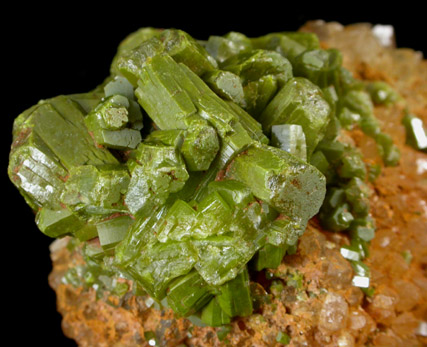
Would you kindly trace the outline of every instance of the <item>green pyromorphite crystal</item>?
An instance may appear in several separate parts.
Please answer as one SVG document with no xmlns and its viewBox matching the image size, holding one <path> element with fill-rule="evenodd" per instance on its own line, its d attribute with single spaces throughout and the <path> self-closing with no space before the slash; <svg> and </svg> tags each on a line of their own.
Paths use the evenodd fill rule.
<svg viewBox="0 0 427 347">
<path fill-rule="evenodd" d="M 240 241 L 231 235 L 227 236 L 224 235 L 220 236 L 211 236 L 204 239 L 194 241 L 193 243 L 197 251 L 199 260 L 195 265 L 196 269 L 207 282 L 213 285 L 220 285 L 234 278 L 240 270 L 252 257 L 254 253 L 253 246 L 248 242 L 244 242 Z"/>
<path fill-rule="evenodd" d="M 248 270 L 245 268 L 242 272 L 237 275 L 234 279 L 227 282 L 220 287 L 220 293 L 217 297 L 219 305 L 223 309 L 225 313 L 232 317 L 237 316 L 247 316 L 251 314 L 253 309 L 249 286 L 249 277 Z"/>
<path fill-rule="evenodd" d="M 37 213 L 36 220 L 37 225 L 42 232 L 48 236 L 55 238 L 65 235 L 74 233 L 80 229 L 84 227 L 84 222 L 74 215 L 70 210 L 66 209 L 56 210 L 52 210 L 44 207 Z M 96 236 L 96 232 L 95 230 L 94 236 Z"/>
<path fill-rule="evenodd" d="M 232 73 L 237 76 L 239 76 L 242 83 L 244 97 L 243 101 L 237 102 L 240 105 L 249 113 L 256 118 L 259 115 L 274 95 L 292 76 L 292 66 L 288 60 L 278 53 L 272 51 L 259 49 L 247 52 L 243 52 L 228 59 L 221 64 L 222 69 Z"/>
<path fill-rule="evenodd" d="M 81 100 L 90 101 L 100 101 L 95 94 L 89 93 L 69 97 L 61 96 L 41 102 L 23 113 L 16 119 L 14 127 L 14 143 L 10 154 L 9 173 L 13 183 L 17 186 L 33 209 L 38 210 L 36 221 L 41 231 L 52 237 L 59 237 L 70 233 L 83 241 L 97 236 L 97 231 L 92 222 L 94 215 L 107 215 L 121 209 L 118 207 L 113 207 L 111 203 L 120 202 L 120 190 L 123 194 L 127 184 L 126 179 L 127 173 L 119 170 L 119 176 L 111 177 L 119 190 L 117 194 L 111 185 L 104 185 L 105 175 L 97 177 L 92 175 L 92 180 L 84 182 L 75 176 L 77 168 L 84 168 L 93 169 L 119 166 L 117 159 L 106 150 L 96 146 L 89 134 L 84 122 L 85 111 L 77 101 Z M 74 196 L 73 201 L 63 201 L 62 197 L 66 194 L 71 198 L 73 188 L 80 197 Z"/>
<path fill-rule="evenodd" d="M 139 46 L 144 42 L 148 40 L 161 34 L 161 30 L 154 28 L 146 27 L 140 29 L 133 33 L 129 35 L 122 41 L 118 47 L 117 53 L 114 58 L 111 65 L 110 69 L 111 73 L 116 75 L 120 74 L 119 60 L 124 59 L 121 57 L 128 55 L 131 51 Z"/>
<path fill-rule="evenodd" d="M 234 56 L 223 63 L 220 67 L 224 70 L 232 72 L 237 75 L 243 80 L 245 84 L 251 81 L 258 81 L 261 77 L 269 75 L 275 76 L 280 86 L 283 86 L 292 76 L 292 67 L 289 61 L 278 53 L 267 50 L 263 50 L 254 50 L 247 53 L 245 52 Z"/>
<path fill-rule="evenodd" d="M 312 50 L 308 50 L 297 56 L 295 60 L 294 71 L 294 75 L 305 77 L 320 87 L 323 88 L 327 87 L 337 81 L 339 77 L 339 73 L 342 62 L 342 55 L 338 50 L 334 49 L 323 50 L 321 49 L 314 49 Z"/>
<path fill-rule="evenodd" d="M 427 131 L 421 119 L 415 116 L 410 114 L 406 114 L 402 121 L 402 122 L 406 129 L 406 143 L 416 149 L 427 153 Z"/>
<path fill-rule="evenodd" d="M 60 96 L 42 102 L 21 114 L 14 122 L 14 142 L 11 149 L 9 165 L 9 174 L 13 183 L 17 186 L 28 202 L 35 209 L 45 205 L 55 210 L 61 209 L 59 198 L 68 174 L 68 170 L 76 165 L 93 164 L 91 165 L 117 164 L 118 162 L 108 151 L 96 147 L 87 130 L 84 123 L 85 114 L 82 108 L 70 98 Z"/>
<path fill-rule="evenodd" d="M 193 245 L 189 242 L 178 242 L 170 241 L 166 243 L 158 243 L 153 246 L 146 245 L 142 249 L 142 255 L 127 269 L 130 275 L 143 285 L 144 289 L 152 296 L 160 300 L 166 296 L 166 290 L 169 284 L 173 279 L 186 274 L 192 269 L 195 264 L 197 257 L 197 253 Z"/>
<path fill-rule="evenodd" d="M 266 146 L 257 145 L 251 147 L 235 159 L 230 165 L 227 171 L 227 176 L 234 179 L 241 181 L 250 186 L 254 195 L 270 204 L 279 211 L 289 216 L 296 216 L 304 220 L 308 220 L 318 212 L 324 198 L 326 190 L 325 176 L 314 167 L 282 150 Z M 306 201 L 310 201 L 309 205 Z"/>
<path fill-rule="evenodd" d="M 167 242 L 168 240 L 172 240 L 179 241 L 189 239 L 192 237 L 193 232 L 193 228 L 196 222 L 197 217 L 197 212 L 189 204 L 182 200 L 178 199 L 169 210 L 165 217 L 165 221 L 160 226 L 156 236 L 160 242 Z"/>
<path fill-rule="evenodd" d="M 205 45 L 206 51 L 220 64 L 232 57 L 240 53 L 246 52 L 250 52 L 252 49 L 252 44 L 250 39 L 244 35 L 240 33 L 236 32 L 230 32 L 222 37 L 220 36 L 210 36 L 208 40 Z"/>
<path fill-rule="evenodd" d="M 135 103 L 132 99 L 130 100 L 126 97 L 119 94 L 109 96 L 101 101 L 85 118 L 85 124 L 97 143 L 97 144 L 111 148 L 124 150 L 129 149 L 134 149 L 141 142 L 142 138 L 140 132 L 142 121 L 142 116 L 138 105 L 131 107 L 131 103 Z M 106 87 L 111 86 L 107 90 L 108 92 L 112 88 L 110 82 Z M 126 91 L 123 94 L 130 92 Z"/>
<path fill-rule="evenodd" d="M 250 259 L 263 243 L 264 229 L 277 214 L 271 213 L 267 207 L 262 208 L 260 204 L 254 198 L 247 187 L 240 182 L 230 181 L 213 182 L 209 187 L 209 194 L 193 207 L 181 200 L 176 200 L 168 210 L 155 224 L 150 232 L 154 237 L 148 237 L 146 242 L 151 243 L 185 242 L 191 241 L 198 255 L 195 267 L 206 282 L 212 285 L 219 285 L 234 277 Z M 138 259 L 140 253 L 135 253 L 131 256 L 127 247 L 119 251 L 123 253 L 118 260 L 130 272 L 133 265 L 126 264 L 125 259 Z M 136 227 L 131 234 L 143 231 Z"/>
<path fill-rule="evenodd" d="M 184 185 L 189 176 L 188 175 L 183 158 L 175 146 L 167 146 L 158 144 L 144 143 L 140 143 L 138 147 L 132 154 L 132 159 L 128 160 L 128 165 L 131 176 L 129 185 L 125 200 L 126 205 L 133 214 L 141 213 L 145 214 L 149 214 L 154 207 L 163 205 L 170 193 L 179 191 Z"/>
<path fill-rule="evenodd" d="M 270 134 L 272 125 L 285 124 L 296 124 L 301 126 L 305 134 L 308 158 L 325 135 L 327 126 L 330 120 L 330 107 L 326 100 L 322 97 L 322 91 L 315 84 L 304 78 L 299 77 L 290 79 L 267 106 L 259 118 L 264 130 Z"/>
<path fill-rule="evenodd" d="M 299 158 L 305 161 L 307 160 L 307 156 L 305 135 L 301 126 L 293 124 L 283 124 L 279 125 L 273 125 L 271 131 L 271 145 L 286 151 Z"/>
<path fill-rule="evenodd" d="M 124 166 L 100 166 L 84 165 L 82 166 L 76 166 L 70 169 L 69 175 L 60 198 L 62 203 L 78 214 L 87 218 L 106 215 L 114 213 L 128 211 L 123 203 L 124 194 L 126 193 L 130 180 L 129 174 Z"/>
<path fill-rule="evenodd" d="M 246 107 L 246 103 L 244 91 L 240 77 L 232 72 L 219 70 L 215 70 L 208 73 L 203 76 L 203 79 L 207 84 L 215 93 L 221 97 L 226 100 L 232 101 L 242 107 Z"/>
<path fill-rule="evenodd" d="M 215 129 L 222 143 L 216 163 L 206 177 L 212 180 L 220 169 L 235 155 L 255 140 L 260 141 L 264 143 L 268 141 L 262 133 L 258 123 L 236 105 L 232 106 L 219 97 L 193 72 L 185 65 L 176 63 L 169 55 L 156 55 L 141 69 L 141 78 L 138 82 L 136 94 L 140 103 L 160 129 L 185 129 L 196 120 L 204 119 Z"/>
<path fill-rule="evenodd" d="M 104 89 L 105 96 L 108 97 L 116 95 L 120 95 L 126 97 L 130 103 L 130 100 L 134 100 L 134 89 L 127 79 L 121 76 L 116 76 L 116 77 L 105 85 L 103 89 Z"/>
<path fill-rule="evenodd" d="M 202 171 L 207 170 L 217 154 L 220 147 L 218 136 L 214 128 L 209 125 L 207 121 L 200 119 L 189 123 L 184 141 L 181 148 L 182 154 L 186 163 L 187 167 L 189 171 Z"/>
<path fill-rule="evenodd" d="M 202 311 L 201 318 L 202 322 L 210 326 L 215 326 L 213 327 L 220 326 L 230 323 L 231 318 L 221 307 L 218 302 L 217 298 L 212 298 L 208 305 L 206 305 Z"/>
<path fill-rule="evenodd" d="M 131 217 L 127 216 L 120 216 L 98 223 L 96 226 L 99 239 L 101 247 L 106 250 L 114 248 L 115 245 L 124 239 L 125 235 L 126 236 L 130 226 L 135 222 Z"/>
<path fill-rule="evenodd" d="M 341 248 L 341 254 L 352 262 L 356 272 L 355 285 L 362 287 L 369 285 L 369 270 L 359 261 L 368 255 L 368 243 L 374 237 L 375 225 L 369 210 L 369 188 L 365 182 L 367 171 L 360 153 L 351 146 L 340 142 L 341 128 L 350 129 L 358 126 L 375 140 L 386 164 L 393 165 L 399 161 L 399 152 L 389 136 L 382 132 L 373 112 L 373 103 L 391 103 L 396 95 L 383 83 L 360 84 L 343 66 L 340 53 L 334 49 L 322 50 L 315 34 L 285 32 L 250 38 L 236 31 L 200 42 L 181 30 L 143 28 L 129 36 L 121 43 L 111 65 L 111 75 L 92 92 L 58 97 L 41 101 L 18 116 L 15 121 L 8 173 L 12 181 L 35 212 L 37 227 L 49 237 L 73 236 L 77 242 L 84 242 L 83 255 L 87 262 L 86 267 L 72 268 L 64 277 L 64 283 L 96 288 L 121 296 L 129 289 L 115 280 L 125 275 L 155 299 L 170 307 L 177 313 L 203 325 L 218 326 L 230 323 L 233 317 L 251 315 L 253 308 L 249 268 L 256 271 L 279 266 L 285 254 L 293 254 L 309 219 L 319 212 L 322 225 L 333 231 L 349 231 L 351 244 Z M 425 151 L 425 132 L 417 117 L 407 116 L 404 120 L 410 145 Z M 286 345 L 290 338 L 281 332 L 276 341 Z M 143 128 L 148 116 L 152 124 Z"/>
<path fill-rule="evenodd" d="M 195 74 L 200 75 L 209 71 L 214 70 L 217 66 L 216 62 L 196 40 L 186 33 L 180 30 L 172 29 L 163 30 L 159 35 L 154 34 L 149 40 L 142 40 L 141 44 L 136 46 L 131 49 L 126 48 L 119 52 L 113 67 L 126 77 L 134 86 L 140 77 L 144 77 L 140 75 L 141 68 L 149 62 L 150 58 L 163 54 L 167 54 L 174 58 L 177 62 L 183 63 L 191 69 Z M 149 36 L 143 36 L 144 39 Z"/>
<path fill-rule="evenodd" d="M 375 81 L 367 83 L 366 89 L 371 96 L 372 100 L 375 104 L 381 104 L 390 105 L 394 103 L 398 100 L 399 96 L 397 92 L 388 84 L 382 81 Z"/>
<path fill-rule="evenodd" d="M 102 99 L 105 95 L 101 90 L 102 89 L 98 88 L 96 90 L 86 93 L 67 95 L 68 96 L 66 97 L 75 102 L 82 108 L 85 113 L 89 113 Z"/>
<path fill-rule="evenodd" d="M 285 32 L 281 33 L 271 33 L 251 40 L 253 47 L 257 49 L 262 49 L 276 51 L 288 59 L 294 64 L 295 58 L 308 49 L 315 49 L 319 48 L 319 41 L 316 35 L 312 33 L 308 33 L 300 32 L 296 33 L 290 32 Z"/>
<path fill-rule="evenodd" d="M 173 281 L 169 287 L 167 297 L 168 303 L 174 311 L 183 316 L 187 316 L 195 313 L 207 305 L 213 296 L 211 292 L 212 288 L 208 285 L 198 273 L 197 271 L 193 270 L 188 274 L 180 277 Z"/>
</svg>

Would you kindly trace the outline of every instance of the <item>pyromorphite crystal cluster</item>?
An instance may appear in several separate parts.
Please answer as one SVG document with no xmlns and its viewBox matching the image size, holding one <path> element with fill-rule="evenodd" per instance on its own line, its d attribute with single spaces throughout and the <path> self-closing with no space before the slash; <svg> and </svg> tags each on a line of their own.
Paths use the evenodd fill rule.
<svg viewBox="0 0 427 347">
<path fill-rule="evenodd" d="M 253 312 L 250 285 L 250 272 L 277 267 L 286 253 L 293 253 L 309 219 L 318 213 L 324 226 L 333 231 L 350 230 L 353 243 L 341 253 L 352 262 L 359 279 L 355 284 L 365 288 L 369 270 L 361 263 L 375 228 L 369 213 L 367 170 L 357 149 L 339 141 L 340 129 L 358 126 L 377 141 L 386 164 L 397 164 L 398 152 L 388 136 L 382 132 L 373 114 L 371 97 L 375 102 L 392 102 L 395 95 L 381 83 L 365 85 L 355 79 L 341 66 L 342 60 L 339 51 L 321 49 L 316 35 L 305 33 L 275 33 L 255 38 L 232 32 L 222 37 L 213 35 L 206 41 L 197 41 L 183 31 L 144 28 L 132 34 L 122 42 L 111 66 L 110 77 L 92 92 L 58 97 L 41 101 L 17 117 L 13 130 L 14 140 L 10 155 L 9 176 L 36 214 L 36 222 L 41 231 L 52 238 L 71 235 L 76 242 L 86 242 L 82 252 L 88 264 L 87 270 L 70 271 L 64 278 L 65 283 L 104 286 L 122 295 L 126 290 L 122 282 L 110 279 L 122 276 L 134 282 L 134 291 L 142 289 L 156 300 L 170 307 L 180 316 L 196 316 L 206 325 L 217 326 L 229 323 L 234 316 L 248 316 Z M 112 288 L 110 284 L 118 282 L 122 287 Z"/>
</svg>

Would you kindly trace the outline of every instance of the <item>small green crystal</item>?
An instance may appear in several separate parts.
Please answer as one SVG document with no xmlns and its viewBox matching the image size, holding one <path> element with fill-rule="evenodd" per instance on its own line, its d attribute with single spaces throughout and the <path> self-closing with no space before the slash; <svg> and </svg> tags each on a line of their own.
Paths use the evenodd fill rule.
<svg viewBox="0 0 427 347">
<path fill-rule="evenodd" d="M 427 152 L 427 131 L 421 119 L 415 116 L 408 113 L 405 116 L 402 121 L 406 129 L 406 143 L 412 147 L 423 152 Z"/>
<path fill-rule="evenodd" d="M 325 134 L 327 126 L 330 120 L 330 106 L 323 97 L 320 89 L 315 85 L 306 79 L 299 77 L 290 79 L 267 106 L 261 115 L 259 120 L 266 132 L 270 133 L 272 125 L 281 124 L 296 124 L 302 127 L 305 135 L 307 147 L 307 153 L 309 157 Z"/>
</svg>

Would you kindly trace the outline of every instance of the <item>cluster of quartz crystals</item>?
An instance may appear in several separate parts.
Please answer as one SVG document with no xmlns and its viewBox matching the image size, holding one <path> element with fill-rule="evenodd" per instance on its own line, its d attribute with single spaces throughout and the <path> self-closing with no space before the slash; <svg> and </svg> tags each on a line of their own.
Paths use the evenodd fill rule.
<svg viewBox="0 0 427 347">
<path fill-rule="evenodd" d="M 14 141 L 10 156 L 9 175 L 28 203 L 37 213 L 36 222 L 41 231 L 52 237 L 71 235 L 82 241 L 99 239 L 99 244 L 92 242 L 85 246 L 85 256 L 91 261 L 107 264 L 113 271 L 134 281 L 154 298 L 167 304 L 183 317 L 198 313 L 205 324 L 216 326 L 229 322 L 231 317 L 248 315 L 252 312 L 247 263 L 257 270 L 277 267 L 286 252 L 292 252 L 309 219 L 318 212 L 324 200 L 327 182 L 332 188 L 322 210 L 322 221 L 334 231 L 355 230 L 356 245 L 345 253 L 350 260 L 359 261 L 372 234 L 364 183 L 366 170 L 358 152 L 337 140 L 341 126 L 350 127 L 359 124 L 364 131 L 376 139 L 386 164 L 395 164 L 398 160 L 398 151 L 380 129 L 373 115 L 369 90 L 355 80 L 341 66 L 342 59 L 338 50 L 321 50 L 316 35 L 305 33 L 278 33 L 252 39 L 238 33 L 230 33 L 223 37 L 211 36 L 207 42 L 199 42 L 180 30 L 162 30 L 144 28 L 131 35 L 121 43 L 111 66 L 111 76 L 99 87 L 90 93 L 61 96 L 42 101 L 20 115 L 14 123 Z M 363 263 L 355 263 L 355 270 L 367 277 Z M 152 128 L 142 126 L 150 117 Z"/>
</svg>

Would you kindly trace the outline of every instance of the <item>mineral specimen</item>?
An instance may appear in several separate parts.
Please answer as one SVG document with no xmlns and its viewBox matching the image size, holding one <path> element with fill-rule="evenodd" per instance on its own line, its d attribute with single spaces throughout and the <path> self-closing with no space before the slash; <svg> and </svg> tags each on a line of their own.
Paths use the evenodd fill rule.
<svg viewBox="0 0 427 347">
<path fill-rule="evenodd" d="M 298 240 L 315 221 L 331 232 L 347 232 L 349 239 L 334 250 L 319 237 L 305 245 L 307 254 L 321 252 L 337 260 L 318 263 L 324 274 L 324 284 L 338 290 L 352 288 L 343 293 L 328 292 L 318 309 L 318 327 L 320 335 L 334 334 L 345 328 L 347 320 L 359 328 L 365 325 L 351 303 L 360 303 L 362 289 L 367 298 L 373 297 L 369 311 L 384 324 L 392 323 L 397 334 L 399 322 L 408 318 L 402 314 L 394 320 L 394 300 L 371 287 L 372 272 L 365 263 L 376 228 L 370 205 L 371 189 L 368 180 L 377 177 L 345 131 L 356 129 L 376 143 L 385 166 L 396 166 L 401 152 L 374 115 L 374 105 L 394 105 L 400 97 L 389 85 L 379 81 L 364 83 L 343 67 L 342 55 L 338 50 L 321 48 L 316 34 L 300 32 L 273 33 L 253 39 L 239 33 L 210 37 L 206 42 L 198 41 L 181 30 L 144 28 L 127 37 L 120 46 L 111 66 L 111 76 L 94 91 L 44 100 L 19 115 L 14 124 L 14 140 L 10 155 L 9 176 L 34 211 L 38 228 L 48 236 L 58 238 L 69 237 L 84 264 L 68 269 L 61 279 L 64 284 L 96 291 L 98 298 L 147 298 L 144 305 L 173 310 L 176 318 L 161 321 L 162 334 L 145 329 L 138 339 L 162 341 L 166 330 L 185 316 L 196 326 L 220 327 L 218 339 L 226 338 L 230 325 L 245 316 L 248 327 L 271 296 L 282 296 L 295 313 L 305 309 L 300 305 L 310 297 L 325 294 L 320 291 L 310 293 L 310 285 L 298 271 L 281 271 L 284 254 L 295 254 Z M 404 121 L 408 135 L 407 142 L 416 149 L 425 150 L 425 132 L 418 117 L 407 115 Z M 299 338 L 294 330 L 280 330 L 271 335 L 271 340 L 285 345 Z M 351 343 L 352 335 L 341 334 L 337 339 L 343 343 Z M 401 282 L 395 289 L 407 288 L 415 293 L 417 288 Z M 142 127 L 145 118 L 152 120 L 152 128 Z M 402 308 L 414 308 L 414 302 L 403 303 Z M 261 288 L 270 286 L 270 295 Z"/>
</svg>

